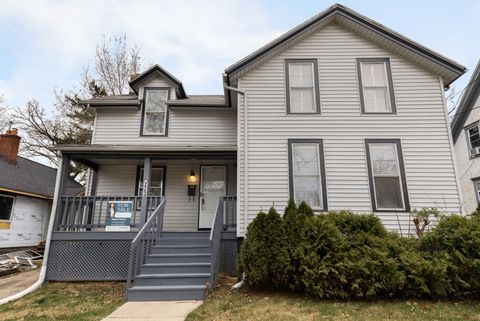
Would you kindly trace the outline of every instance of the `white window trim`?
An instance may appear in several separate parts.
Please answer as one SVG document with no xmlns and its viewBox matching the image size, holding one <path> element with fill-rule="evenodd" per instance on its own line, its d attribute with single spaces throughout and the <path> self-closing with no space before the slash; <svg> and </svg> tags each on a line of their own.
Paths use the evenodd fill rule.
<svg viewBox="0 0 480 321">
<path fill-rule="evenodd" d="M 480 157 L 480 156 L 472 154 L 472 150 L 473 148 L 471 143 L 469 131 L 474 128 L 477 127 L 480 134 L 480 122 L 476 122 L 465 127 L 465 134 L 467 142 L 468 152 L 468 153 L 471 159 L 472 158 Z"/>
<path fill-rule="evenodd" d="M 11 198 L 13 199 L 11 212 L 10 213 L 9 218 L 8 220 L 2 219 L 0 219 L 0 222 L 10 222 L 12 221 L 12 217 L 14 210 L 16 201 L 16 197 L 11 195 L 1 194 L 0 193 L 0 197 L 4 197 Z"/>
<path fill-rule="evenodd" d="M 480 207 L 480 178 L 478 178 L 473 180 L 475 195 L 476 195 L 477 203 Z"/>
</svg>

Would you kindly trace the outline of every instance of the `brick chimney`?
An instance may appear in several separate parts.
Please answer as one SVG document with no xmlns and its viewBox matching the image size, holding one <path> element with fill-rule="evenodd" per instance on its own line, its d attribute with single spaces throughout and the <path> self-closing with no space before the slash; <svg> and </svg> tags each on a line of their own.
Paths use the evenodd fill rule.
<svg viewBox="0 0 480 321">
<path fill-rule="evenodd" d="M 21 137 L 17 135 L 18 133 L 17 129 L 13 128 L 7 130 L 5 134 L 0 134 L 0 156 L 4 158 L 8 162 L 14 165 L 16 164 L 19 148 Z"/>
</svg>

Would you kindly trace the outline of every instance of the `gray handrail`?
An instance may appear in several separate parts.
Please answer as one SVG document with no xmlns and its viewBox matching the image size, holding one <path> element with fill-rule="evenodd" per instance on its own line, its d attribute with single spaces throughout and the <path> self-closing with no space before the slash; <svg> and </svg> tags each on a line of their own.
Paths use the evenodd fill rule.
<svg viewBox="0 0 480 321">
<path fill-rule="evenodd" d="M 221 232 L 223 220 L 224 204 L 226 197 L 220 197 L 217 207 L 217 210 L 214 216 L 210 233 L 210 243 L 211 253 L 210 280 L 210 285 L 212 289 L 215 287 L 216 279 L 219 269 L 219 257 L 221 236 Z"/>
<path fill-rule="evenodd" d="M 138 275 L 141 266 L 145 261 L 146 257 L 150 254 L 152 248 L 156 243 L 156 242 L 161 236 L 163 224 L 164 212 L 166 201 L 165 197 L 162 197 L 160 203 L 137 234 L 131 243 L 130 252 L 127 280 L 127 289 L 130 288 L 136 275 Z"/>
</svg>

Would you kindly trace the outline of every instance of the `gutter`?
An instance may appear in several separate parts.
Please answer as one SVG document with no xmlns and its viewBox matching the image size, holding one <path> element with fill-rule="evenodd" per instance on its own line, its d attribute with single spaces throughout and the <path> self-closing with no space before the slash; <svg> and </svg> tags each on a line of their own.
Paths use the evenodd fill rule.
<svg viewBox="0 0 480 321">
<path fill-rule="evenodd" d="M 54 225 L 56 209 L 57 207 L 60 191 L 60 183 L 62 172 L 63 163 L 60 159 L 59 166 L 57 170 L 53 205 L 51 211 L 50 218 L 48 228 L 43 262 L 40 273 L 39 278 L 36 282 L 26 289 L 19 292 L 15 294 L 0 300 L 0 306 L 6 303 L 20 298 L 37 290 L 44 284 L 46 275 L 49 254 L 52 234 Z"/>
<path fill-rule="evenodd" d="M 244 97 L 244 110 L 243 114 L 244 128 L 244 146 L 243 150 L 244 162 L 244 210 L 243 223 L 244 234 L 246 231 L 248 219 L 248 102 L 246 92 L 243 90 L 227 85 L 227 74 L 223 73 L 223 86 L 226 91 L 232 91 L 238 93 Z M 240 138 L 241 137 L 237 136 L 237 150 L 240 145 Z M 237 169 L 238 173 L 237 176 L 240 177 L 240 166 L 238 166 L 238 160 L 237 162 Z M 239 209 L 240 207 L 240 202 L 237 202 L 237 213 L 240 213 Z M 241 191 L 240 190 L 237 185 L 237 192 Z M 241 128 L 239 123 L 237 128 Z M 237 153 L 237 158 L 239 154 L 241 153 Z"/>
</svg>

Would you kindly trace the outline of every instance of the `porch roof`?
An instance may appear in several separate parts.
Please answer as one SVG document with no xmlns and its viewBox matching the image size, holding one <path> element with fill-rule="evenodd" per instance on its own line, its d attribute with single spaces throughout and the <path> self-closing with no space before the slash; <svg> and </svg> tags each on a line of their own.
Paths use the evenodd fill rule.
<svg viewBox="0 0 480 321">
<path fill-rule="evenodd" d="M 70 158 L 93 168 L 97 167 L 98 160 L 105 159 L 141 159 L 145 157 L 150 157 L 154 159 L 210 159 L 214 158 L 227 159 L 236 159 L 237 151 L 236 145 L 206 145 L 202 146 L 180 145 L 165 146 L 151 145 L 117 145 L 96 144 L 92 145 L 57 145 L 53 148 L 64 155 L 68 155 Z"/>
</svg>

